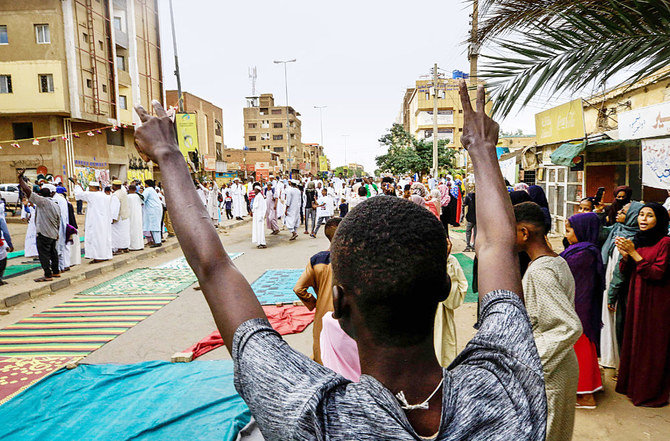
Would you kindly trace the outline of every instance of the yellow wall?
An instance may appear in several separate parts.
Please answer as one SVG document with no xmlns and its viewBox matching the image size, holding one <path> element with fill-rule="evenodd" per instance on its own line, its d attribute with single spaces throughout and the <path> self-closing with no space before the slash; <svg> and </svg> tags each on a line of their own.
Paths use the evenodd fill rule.
<svg viewBox="0 0 670 441">
<path fill-rule="evenodd" d="M 47 60 L 29 61 L 0 62 L 0 74 L 11 75 L 13 94 L 0 94 L 0 113 L 10 114 L 40 113 L 44 112 L 55 113 L 65 113 L 69 111 L 67 107 L 67 88 L 64 62 Z M 41 93 L 38 74 L 53 74 L 54 92 L 50 93 Z"/>
</svg>

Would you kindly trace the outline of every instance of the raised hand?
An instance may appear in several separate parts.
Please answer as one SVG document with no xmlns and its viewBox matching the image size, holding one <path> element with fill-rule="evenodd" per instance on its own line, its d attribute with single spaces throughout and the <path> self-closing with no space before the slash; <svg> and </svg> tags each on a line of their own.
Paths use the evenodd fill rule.
<svg viewBox="0 0 670 441">
<path fill-rule="evenodd" d="M 151 161 L 159 163 L 162 158 L 171 153 L 179 153 L 174 124 L 162 106 L 158 101 L 154 100 L 152 102 L 157 117 L 152 116 L 140 105 L 135 106 L 135 110 L 142 122 L 142 126 L 135 129 L 135 144 L 139 154 L 145 162 Z"/>
<path fill-rule="evenodd" d="M 485 113 L 486 95 L 483 85 L 479 85 L 477 90 L 476 111 L 472 108 L 469 95 L 465 81 L 461 80 L 459 83 L 459 89 L 464 117 L 463 135 L 461 137 L 461 142 L 464 148 L 473 153 L 481 149 L 490 149 L 495 147 L 498 141 L 499 129 L 499 125 L 494 121 Z"/>
</svg>

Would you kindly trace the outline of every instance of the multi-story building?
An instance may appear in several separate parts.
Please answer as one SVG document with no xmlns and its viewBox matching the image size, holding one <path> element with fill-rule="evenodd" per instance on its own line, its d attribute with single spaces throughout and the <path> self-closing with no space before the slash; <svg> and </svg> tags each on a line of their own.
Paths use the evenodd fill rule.
<svg viewBox="0 0 670 441">
<path fill-rule="evenodd" d="M 211 103 L 199 97 L 187 92 L 182 92 L 184 112 L 195 114 L 198 137 L 198 152 L 201 159 L 199 162 L 199 169 L 212 177 L 216 169 L 215 162 L 224 163 L 223 152 L 224 145 L 223 134 L 223 110 Z M 169 89 L 166 93 L 166 106 L 178 108 L 178 91 Z"/>
<path fill-rule="evenodd" d="M 226 172 L 231 173 L 241 178 L 252 178 L 261 181 L 266 181 L 269 175 L 278 175 L 281 171 L 279 160 L 279 153 L 268 151 L 253 151 L 238 149 L 225 148 L 223 151 L 223 158 L 226 164 Z"/>
<path fill-rule="evenodd" d="M 466 161 L 466 155 L 462 147 L 460 139 L 463 128 L 463 112 L 457 83 L 463 74 L 455 70 L 454 78 L 438 78 L 437 91 L 437 98 L 438 112 L 437 116 L 438 130 L 437 136 L 439 140 L 448 140 L 447 146 L 459 150 L 456 156 L 457 162 L 456 166 L 463 167 Z M 420 140 L 432 142 L 433 138 L 434 124 L 433 112 L 434 106 L 434 88 L 432 79 L 416 80 L 415 87 L 407 89 L 403 97 L 403 105 L 400 119 L 405 130 Z M 490 111 L 492 103 L 488 102 L 486 111 Z M 472 89 L 471 96 L 474 100 L 476 91 Z"/>
<path fill-rule="evenodd" d="M 139 103 L 149 110 L 152 98 L 162 102 L 163 91 L 158 11 L 158 0 L 0 0 L 0 146 L 4 149 L 0 159 L 0 182 L 16 180 L 16 169 L 25 168 L 28 176 L 36 177 L 38 167 L 46 167 L 47 173 L 55 176 L 77 176 L 85 181 L 94 177 L 105 181 L 116 175 L 122 179 L 145 177 L 153 171 L 141 160 L 134 149 L 133 126 L 140 121 L 131 109 Z"/>
<path fill-rule="evenodd" d="M 301 125 L 300 114 L 291 107 L 288 107 L 288 119 L 290 127 L 286 128 L 287 120 L 287 106 L 276 106 L 273 94 L 262 94 L 258 100 L 250 100 L 247 108 L 243 108 L 245 144 L 249 151 L 269 151 L 279 154 L 280 167 L 287 172 L 291 170 L 298 173 L 301 169 L 299 164 L 305 164 L 307 159 L 303 153 L 303 145 L 301 141 Z M 289 164 L 289 144 L 290 148 L 291 164 Z M 290 135 L 290 139 L 286 138 Z"/>
<path fill-rule="evenodd" d="M 323 146 L 317 143 L 304 143 L 303 146 L 303 161 L 305 165 L 304 170 L 304 174 L 309 174 L 316 175 L 320 170 L 320 157 L 324 155 L 323 150 Z M 300 170 L 303 172 L 303 169 Z"/>
</svg>

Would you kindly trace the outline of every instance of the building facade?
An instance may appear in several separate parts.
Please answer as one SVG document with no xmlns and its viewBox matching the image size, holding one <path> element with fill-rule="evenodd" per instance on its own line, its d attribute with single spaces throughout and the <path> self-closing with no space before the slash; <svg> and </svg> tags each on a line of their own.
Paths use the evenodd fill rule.
<svg viewBox="0 0 670 441">
<path fill-rule="evenodd" d="M 301 125 L 300 114 L 289 106 L 288 113 L 289 128 L 287 130 L 287 106 L 276 106 L 273 94 L 261 94 L 260 99 L 249 101 L 249 105 L 243 109 L 244 123 L 244 144 L 250 152 L 259 151 L 278 153 L 280 164 L 281 170 L 287 172 L 291 170 L 299 173 L 301 164 L 306 164 L 307 158 L 302 151 L 304 147 L 301 140 Z M 291 158 L 289 163 L 289 144 Z"/>
<path fill-rule="evenodd" d="M 465 167 L 467 162 L 467 153 L 462 149 L 461 138 L 463 127 L 463 112 L 458 87 L 459 79 L 455 73 L 454 78 L 438 78 L 437 88 L 433 88 L 433 79 L 417 80 L 414 87 L 406 89 L 403 99 L 403 106 L 401 112 L 400 119 L 405 130 L 420 140 L 432 142 L 433 138 L 434 124 L 433 112 L 434 108 L 434 96 L 436 91 L 438 112 L 437 117 L 438 128 L 437 133 L 438 140 L 448 140 L 447 147 L 457 149 L 455 166 L 460 167 Z M 470 93 L 473 100 L 477 91 L 471 89 Z M 489 112 L 493 104 L 488 101 L 486 108 Z"/>
<path fill-rule="evenodd" d="M 182 92 L 184 112 L 195 114 L 197 127 L 198 139 L 199 170 L 206 175 L 213 178 L 218 164 L 219 170 L 224 161 L 223 152 L 224 147 L 223 126 L 223 109 L 195 95 L 186 92 Z M 166 106 L 177 108 L 179 99 L 177 90 L 168 90 L 166 93 Z"/>
<path fill-rule="evenodd" d="M 138 102 L 148 109 L 153 98 L 162 102 L 163 91 L 158 12 L 158 0 L 24 0 L 20 1 L 0 0 L 0 146 L 4 149 L 0 159 L 0 182 L 15 182 L 17 169 L 25 167 L 27 176 L 35 178 L 38 167 L 46 167 L 48 174 L 62 177 L 76 176 L 85 181 L 96 178 L 106 182 L 114 175 L 121 179 L 144 178 L 152 174 L 152 167 L 141 160 L 135 151 L 133 138 L 134 126 L 139 120 L 132 110 Z"/>
<path fill-rule="evenodd" d="M 253 151 L 241 149 L 224 148 L 223 153 L 223 158 L 225 162 L 225 176 L 224 183 L 230 181 L 233 177 L 237 177 L 257 180 L 265 183 L 271 175 L 276 176 L 281 173 L 281 169 L 279 153 L 268 151 Z M 223 179 L 224 173 L 217 173 L 217 177 Z"/>
</svg>

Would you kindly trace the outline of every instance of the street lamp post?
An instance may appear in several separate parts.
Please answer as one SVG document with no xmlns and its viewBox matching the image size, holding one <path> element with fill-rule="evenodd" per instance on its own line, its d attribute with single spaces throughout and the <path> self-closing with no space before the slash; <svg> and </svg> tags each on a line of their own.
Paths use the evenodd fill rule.
<svg viewBox="0 0 670 441">
<path fill-rule="evenodd" d="M 178 111 L 183 114 L 184 110 L 180 74 L 178 58 L 177 51 L 177 46 L 175 30 L 174 17 L 172 0 L 169 1 L 170 10 L 171 23 L 172 31 L 173 47 L 175 62 L 175 69 L 174 73 L 176 77 L 178 93 Z"/>
<path fill-rule="evenodd" d="M 285 82 L 286 104 L 286 113 L 287 135 L 288 159 L 289 175 L 289 179 L 292 179 L 291 147 L 290 131 L 289 108 L 289 97 L 288 93 L 287 70 L 287 64 L 298 61 L 295 58 L 290 60 L 275 60 L 274 63 L 277 64 L 283 64 L 285 73 Z"/>
<path fill-rule="evenodd" d="M 323 137 L 323 129 L 322 110 L 325 108 L 327 108 L 327 106 L 312 106 L 315 108 L 319 110 L 320 120 L 320 124 L 321 144 L 320 142 L 321 148 L 322 153 L 323 151 L 324 142 Z M 317 162 L 319 165 L 319 158 L 317 155 Z M 319 173 L 320 171 L 320 165 L 319 167 Z"/>
<path fill-rule="evenodd" d="M 345 175 L 348 179 L 348 173 L 347 154 L 347 138 L 351 135 L 341 135 L 344 139 L 344 160 L 345 164 L 344 167 L 345 171 Z"/>
</svg>

